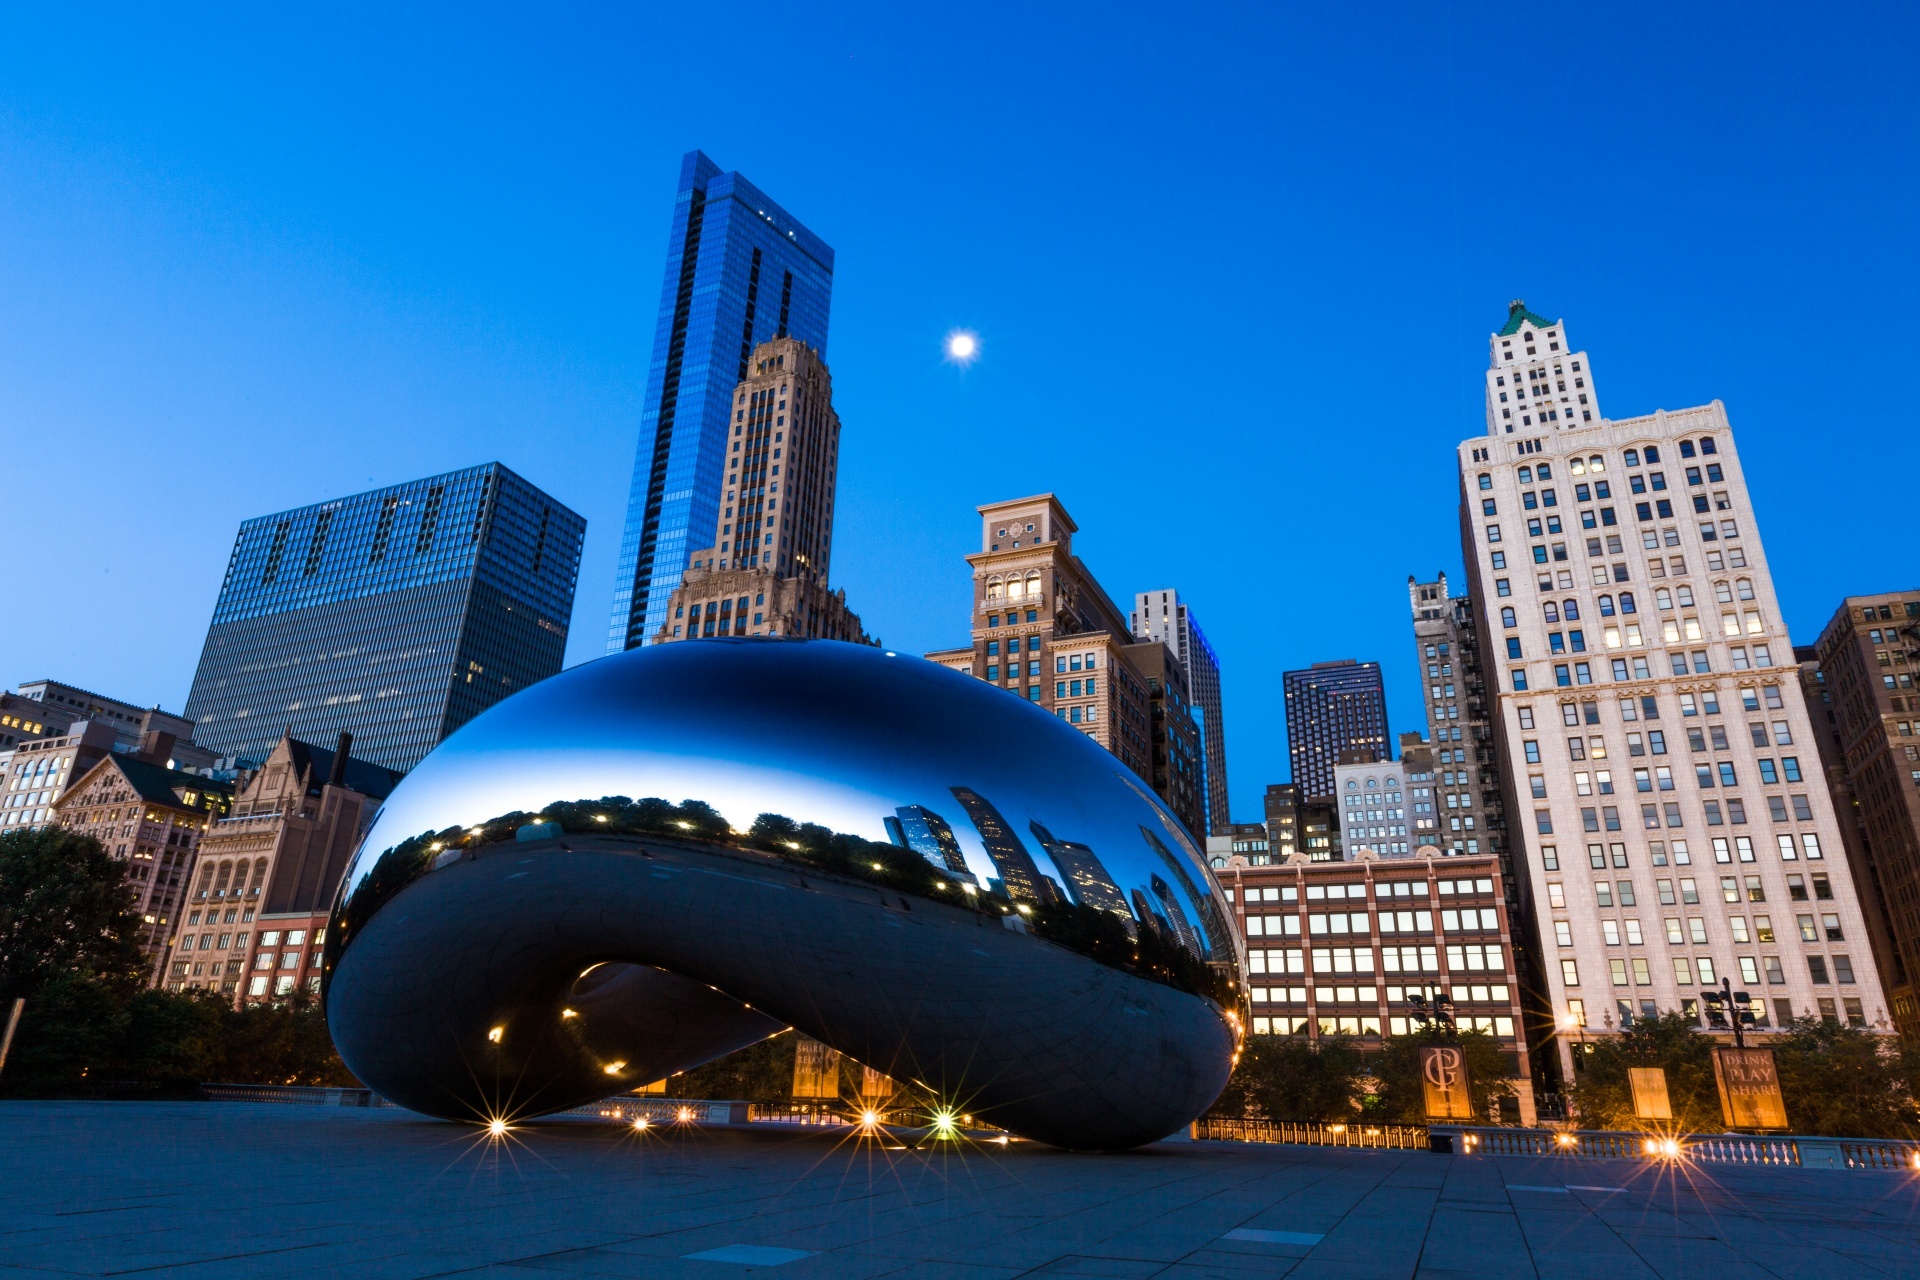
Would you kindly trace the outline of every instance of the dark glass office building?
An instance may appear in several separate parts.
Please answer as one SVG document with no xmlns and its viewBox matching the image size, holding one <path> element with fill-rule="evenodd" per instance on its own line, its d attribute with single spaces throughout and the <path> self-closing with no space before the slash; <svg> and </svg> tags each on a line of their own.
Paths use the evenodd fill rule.
<svg viewBox="0 0 1920 1280">
<path fill-rule="evenodd" d="M 609 653 L 637 647 L 659 631 L 669 597 L 679 584 L 691 552 L 707 545 L 718 519 L 733 391 L 746 376 L 753 346 L 780 335 L 799 338 L 825 359 L 834 255 L 832 249 L 736 172 L 725 172 L 697 150 L 683 158 L 615 588 Z"/>
<path fill-rule="evenodd" d="M 230 755 L 264 758 L 284 733 L 317 741 L 350 731 L 356 757 L 395 770 L 408 770 L 446 736 L 495 702 L 561 670 L 585 527 L 584 519 L 497 462 L 247 521 L 239 531 L 186 709 L 199 744 Z"/>
<path fill-rule="evenodd" d="M 1371 749 L 1379 760 L 1391 760 L 1383 679 L 1379 663 L 1348 660 L 1312 664 L 1311 668 L 1284 672 L 1284 696 L 1292 780 L 1306 798 L 1335 795 L 1335 767 L 1343 750 Z"/>
</svg>

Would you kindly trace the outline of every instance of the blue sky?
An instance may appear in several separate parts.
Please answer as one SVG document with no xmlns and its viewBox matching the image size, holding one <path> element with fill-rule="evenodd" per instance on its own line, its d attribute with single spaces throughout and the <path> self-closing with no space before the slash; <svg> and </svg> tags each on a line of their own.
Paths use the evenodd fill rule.
<svg viewBox="0 0 1920 1280">
<path fill-rule="evenodd" d="M 1920 586 L 1913 518 L 1917 24 L 1910 7 L 1543 6 L 1525 15 L 1468 6 L 974 6 L 365 9 L 0 11 L 0 589 L 0 682 L 51 677 L 179 709 L 240 519 L 480 461 L 500 459 L 589 517 L 569 661 L 601 652 L 679 155 L 694 146 L 749 176 L 837 249 L 831 357 L 844 429 L 835 575 L 873 632 L 916 653 L 964 638 L 976 503 L 1052 489 L 1080 523 L 1079 552 L 1115 596 L 1172 585 L 1186 593 L 1222 655 L 1235 814 L 1257 816 L 1262 787 L 1286 777 L 1280 672 L 1345 655 L 1385 662 L 1394 730 L 1421 727 L 1404 580 L 1459 565 L 1452 446 L 1480 429 L 1485 342 L 1513 297 L 1568 325 L 1615 417 L 1724 399 L 1740 441 L 1778 586 L 1796 636 L 1810 639 L 1844 594 Z M 964 373 L 942 362 L 939 341 L 956 325 L 979 332 L 984 355 Z"/>
</svg>

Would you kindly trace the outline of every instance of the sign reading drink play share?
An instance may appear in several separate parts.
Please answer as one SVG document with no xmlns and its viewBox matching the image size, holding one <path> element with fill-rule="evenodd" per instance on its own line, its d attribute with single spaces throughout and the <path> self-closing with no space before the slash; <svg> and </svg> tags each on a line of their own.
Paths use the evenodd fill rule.
<svg viewBox="0 0 1920 1280">
<path fill-rule="evenodd" d="M 1788 1125 L 1773 1049 L 1764 1048 L 1737 1048 L 1721 1046 L 1714 1049 L 1714 1067 L 1725 1123 L 1732 1129 L 1787 1129 Z"/>
</svg>

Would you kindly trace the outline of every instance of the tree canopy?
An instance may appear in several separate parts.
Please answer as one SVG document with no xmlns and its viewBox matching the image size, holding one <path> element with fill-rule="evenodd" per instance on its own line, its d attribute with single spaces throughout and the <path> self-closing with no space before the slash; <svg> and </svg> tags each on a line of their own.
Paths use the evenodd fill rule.
<svg viewBox="0 0 1920 1280">
<path fill-rule="evenodd" d="M 98 841 L 56 825 L 36 829 L 14 828 L 0 833 L 0 1002 L 23 996 L 31 1000 L 61 978 L 85 978 L 113 984 L 137 985 L 146 974 L 137 936 L 141 923 L 133 910 L 134 896 L 125 879 L 125 868 Z"/>
</svg>

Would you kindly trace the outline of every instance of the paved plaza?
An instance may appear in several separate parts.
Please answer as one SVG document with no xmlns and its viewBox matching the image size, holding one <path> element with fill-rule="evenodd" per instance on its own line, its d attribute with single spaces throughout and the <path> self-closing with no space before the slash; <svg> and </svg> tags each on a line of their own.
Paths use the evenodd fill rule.
<svg viewBox="0 0 1920 1280">
<path fill-rule="evenodd" d="M 1887 1277 L 1920 1275 L 1920 1182 L 1895 1173 L 1707 1167 L 1665 1172 L 1629 1161 L 1477 1157 L 1213 1143 L 1167 1143 L 1119 1157 L 1072 1155 L 1024 1144 L 919 1152 L 835 1140 L 833 1134 L 762 1127 L 639 1134 L 571 1119 L 526 1126 L 497 1141 L 404 1112 L 270 1104 L 0 1103 L 0 1276 L 134 1275 L 212 1280 L 227 1277 L 629 1276 L 717 1280 L 758 1271 L 801 1277 L 1407 1277 Z"/>
</svg>

